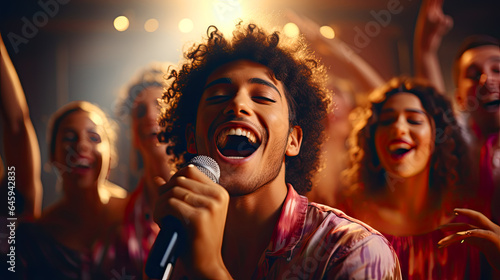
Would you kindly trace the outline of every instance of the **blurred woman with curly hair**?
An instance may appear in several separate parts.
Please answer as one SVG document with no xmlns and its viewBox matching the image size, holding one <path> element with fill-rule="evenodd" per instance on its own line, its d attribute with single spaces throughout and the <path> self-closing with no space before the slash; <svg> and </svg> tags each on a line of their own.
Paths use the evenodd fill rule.
<svg viewBox="0 0 500 280">
<path fill-rule="evenodd" d="M 472 206 L 464 198 L 468 196 L 473 185 L 467 178 L 473 177 L 468 170 L 470 163 L 467 149 L 450 103 L 446 97 L 440 94 L 425 81 L 402 77 L 394 78 L 371 94 L 371 107 L 365 110 L 358 110 L 353 132 L 350 139 L 350 151 L 351 165 L 344 173 L 347 185 L 352 186 L 347 190 L 346 209 L 347 213 L 366 222 L 384 234 L 395 249 L 401 264 L 403 279 L 466 279 L 479 277 L 479 254 L 476 249 L 465 245 L 450 245 L 462 240 L 483 239 L 470 230 L 491 222 L 478 212 L 472 210 L 455 208 Z M 460 226 L 447 224 L 453 222 L 463 222 Z M 444 229 L 456 233 L 447 236 Z M 490 230 L 496 231 L 495 225 L 489 224 Z"/>
</svg>

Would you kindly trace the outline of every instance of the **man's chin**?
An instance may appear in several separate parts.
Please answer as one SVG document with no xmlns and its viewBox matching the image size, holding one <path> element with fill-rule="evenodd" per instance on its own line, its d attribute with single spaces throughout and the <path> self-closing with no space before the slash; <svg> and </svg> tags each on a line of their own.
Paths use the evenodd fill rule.
<svg viewBox="0 0 500 280">
<path fill-rule="evenodd" d="M 229 175 L 229 176 L 225 174 L 221 170 L 221 176 L 219 182 L 219 184 L 225 188 L 231 196 L 243 196 L 252 192 L 253 190 L 249 181 L 250 180 L 242 180 L 240 179 L 248 176 L 240 176 L 236 174 Z"/>
<path fill-rule="evenodd" d="M 496 134 L 500 133 L 500 112 L 497 112 L 493 114 L 487 114 L 478 119 L 478 118 L 474 119 L 474 121 L 478 126 L 481 130 L 482 135 L 483 134 L 491 134 L 495 133 Z"/>
</svg>

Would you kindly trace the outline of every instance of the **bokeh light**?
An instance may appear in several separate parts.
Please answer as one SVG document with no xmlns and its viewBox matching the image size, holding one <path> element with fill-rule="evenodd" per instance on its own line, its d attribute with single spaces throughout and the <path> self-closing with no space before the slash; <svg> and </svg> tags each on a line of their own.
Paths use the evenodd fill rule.
<svg viewBox="0 0 500 280">
<path fill-rule="evenodd" d="M 155 18 L 151 18 L 146 21 L 144 25 L 144 29 L 148 32 L 152 32 L 156 31 L 159 27 L 159 21 L 156 19 Z"/>
<path fill-rule="evenodd" d="M 184 33 L 188 33 L 192 31 L 194 27 L 193 21 L 192 20 L 188 18 L 185 18 L 181 20 L 178 25 L 180 31 Z"/>
<path fill-rule="evenodd" d="M 127 17 L 123 16 L 120 16 L 116 17 L 113 23 L 116 30 L 121 32 L 127 30 L 129 26 L 129 21 Z"/>
<path fill-rule="evenodd" d="M 284 34 L 289 37 L 297 37 L 300 33 L 300 31 L 297 25 L 291 22 L 286 24 L 285 25 L 283 29 Z"/>
<path fill-rule="evenodd" d="M 326 38 L 331 39 L 335 38 L 335 32 L 333 28 L 329 26 L 321 26 L 320 29 L 320 33 Z"/>
</svg>

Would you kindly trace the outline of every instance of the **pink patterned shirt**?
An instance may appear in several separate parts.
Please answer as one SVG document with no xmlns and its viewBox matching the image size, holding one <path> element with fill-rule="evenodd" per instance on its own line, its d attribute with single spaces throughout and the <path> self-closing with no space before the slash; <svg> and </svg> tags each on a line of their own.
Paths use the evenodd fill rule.
<svg viewBox="0 0 500 280">
<path fill-rule="evenodd" d="M 288 193 L 284 202 L 280 218 L 275 228 L 270 242 L 253 274 L 251 279 L 401 279 L 400 267 L 396 254 L 387 240 L 378 232 L 366 224 L 348 216 L 341 211 L 321 204 L 309 203 L 307 198 L 298 194 L 291 185 L 288 185 Z M 174 278 L 182 278 L 182 268 L 178 270 L 174 269 Z M 236 279 L 247 276 L 233 275 Z"/>
</svg>

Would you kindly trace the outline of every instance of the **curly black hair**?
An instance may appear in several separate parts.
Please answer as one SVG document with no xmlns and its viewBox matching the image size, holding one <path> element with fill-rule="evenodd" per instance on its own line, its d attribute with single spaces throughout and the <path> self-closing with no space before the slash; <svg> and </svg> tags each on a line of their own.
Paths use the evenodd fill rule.
<svg viewBox="0 0 500 280">
<path fill-rule="evenodd" d="M 289 123 L 290 127 L 297 125 L 303 129 L 303 139 L 300 154 L 294 157 L 286 157 L 286 181 L 292 184 L 298 193 L 304 194 L 311 189 L 311 178 L 319 166 L 320 147 L 324 138 L 324 126 L 322 121 L 326 116 L 330 107 L 330 95 L 326 88 L 326 70 L 314 56 L 302 39 L 298 39 L 293 42 L 287 42 L 278 32 L 268 33 L 253 23 L 245 26 L 240 22 L 233 33 L 233 37 L 229 40 L 214 26 L 210 26 L 207 30 L 207 42 L 193 45 L 185 54 L 187 62 L 178 70 L 171 71 L 169 78 L 174 80 L 171 85 L 164 94 L 163 98 L 171 107 L 163 113 L 160 119 L 160 123 L 164 130 L 160 137 L 160 141 L 171 141 L 174 145 L 166 151 L 174 155 L 174 160 L 179 167 L 195 155 L 187 154 L 185 133 L 187 124 L 196 122 L 196 114 L 205 83 L 209 75 L 220 66 L 236 60 L 249 60 L 263 65 L 272 70 L 276 78 L 284 84 L 289 111 Z"/>
<path fill-rule="evenodd" d="M 375 145 L 374 137 L 379 121 L 381 110 L 385 103 L 391 96 L 402 92 L 414 94 L 420 101 L 432 125 L 434 136 L 434 147 L 431 159 L 431 169 L 429 183 L 430 189 L 436 197 L 436 201 L 447 201 L 460 199 L 461 187 L 465 187 L 468 174 L 466 165 L 470 163 L 467 159 L 470 155 L 460 127 L 457 122 L 450 102 L 447 97 L 441 94 L 426 81 L 404 77 L 396 77 L 370 94 L 371 106 L 361 111 L 356 112 L 357 117 L 353 125 L 353 130 L 349 140 L 349 155 L 351 160 L 350 167 L 343 174 L 345 183 L 350 187 L 349 192 L 354 193 L 359 192 L 376 193 L 387 186 L 387 174 L 380 164 Z"/>
</svg>

